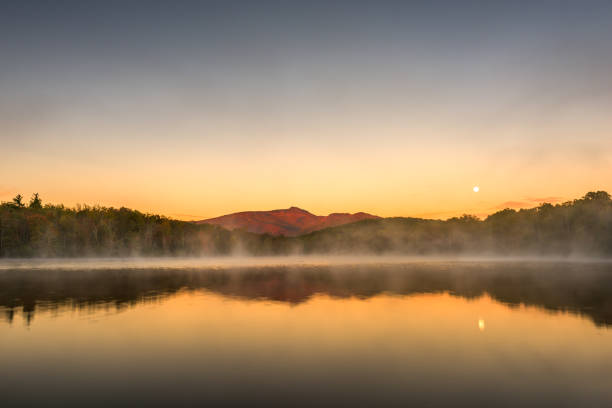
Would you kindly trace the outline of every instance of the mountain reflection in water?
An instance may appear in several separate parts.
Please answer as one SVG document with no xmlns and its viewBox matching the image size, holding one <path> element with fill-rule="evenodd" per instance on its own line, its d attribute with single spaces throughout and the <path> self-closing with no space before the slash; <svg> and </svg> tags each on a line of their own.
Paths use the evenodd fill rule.
<svg viewBox="0 0 612 408">
<path fill-rule="evenodd" d="M 273 266 L 214 268 L 165 268 L 155 269 L 125 268 L 79 270 L 43 269 L 20 269 L 0 271 L 0 308 L 4 309 L 5 319 L 11 322 L 16 311 L 21 311 L 28 323 L 38 311 L 60 310 L 66 308 L 86 309 L 113 308 L 119 310 L 145 302 L 165 299 L 180 291 L 210 291 L 224 296 L 252 300 L 273 301 L 299 304 L 318 294 L 328 295 L 335 298 L 368 298 L 381 294 L 404 296 L 428 293 L 445 293 L 471 299 L 487 294 L 497 301 L 511 307 L 523 305 L 573 313 L 588 317 L 598 326 L 612 325 L 612 263 L 514 262 L 418 262 L 398 265 Z"/>
<path fill-rule="evenodd" d="M 0 272 L 0 396 L 1 407 L 44 407 L 305 406 L 387 406 L 612 407 L 612 277 L 610 263 L 441 262 L 433 261 L 390 264 L 230 267 L 126 267 L 54 268 L 41 261 L 36 269 L 5 267 Z"/>
</svg>

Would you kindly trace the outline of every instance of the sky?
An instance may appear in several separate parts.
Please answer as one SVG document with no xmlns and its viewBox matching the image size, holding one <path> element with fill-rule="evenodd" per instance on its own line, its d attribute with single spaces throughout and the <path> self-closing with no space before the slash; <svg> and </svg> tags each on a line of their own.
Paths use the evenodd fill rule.
<svg viewBox="0 0 612 408">
<path fill-rule="evenodd" d="M 208 218 L 237 211 L 300 207 L 317 214 L 364 211 L 383 216 L 445 218 L 466 213 L 484 216 L 504 208 L 534 207 L 543 201 L 558 202 L 580 197 L 590 190 L 612 190 L 612 5 L 606 1 L 351 1 L 128 1 L 1 2 L 0 7 L 0 201 L 8 201 L 16 194 L 40 193 L 44 202 L 128 207 L 185 220 Z"/>
</svg>

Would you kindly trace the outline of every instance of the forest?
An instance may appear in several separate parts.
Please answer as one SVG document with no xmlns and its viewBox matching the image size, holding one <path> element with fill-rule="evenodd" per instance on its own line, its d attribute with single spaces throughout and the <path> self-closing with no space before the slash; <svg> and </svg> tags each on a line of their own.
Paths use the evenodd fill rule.
<svg viewBox="0 0 612 408">
<path fill-rule="evenodd" d="M 338 254 L 473 255 L 498 256 L 530 255 L 537 256 L 586 256 L 607 257 L 612 255 L 612 199 L 606 191 L 588 192 L 581 198 L 555 205 L 546 203 L 534 208 L 517 210 L 505 209 L 490 215 L 483 220 L 471 215 L 440 220 L 400 217 L 366 220 L 326 229 L 295 237 L 260 235 L 239 230 L 229 231 L 217 226 L 181 221 L 124 208 L 79 205 L 71 209 L 62 205 L 44 204 L 38 194 L 34 194 L 27 204 L 19 194 L 12 201 L 0 203 L 0 257 L 86 257 L 256 255 Z"/>
</svg>

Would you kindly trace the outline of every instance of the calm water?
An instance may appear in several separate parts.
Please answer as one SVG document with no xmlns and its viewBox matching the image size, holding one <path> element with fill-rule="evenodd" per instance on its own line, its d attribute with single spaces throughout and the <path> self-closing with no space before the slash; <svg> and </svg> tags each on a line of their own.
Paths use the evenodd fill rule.
<svg viewBox="0 0 612 408">
<path fill-rule="evenodd" d="M 259 263 L 251 267 L 236 263 L 206 264 L 105 261 L 70 264 L 4 262 L 0 268 L 0 406 L 221 406 L 225 405 L 320 406 L 523 406 L 612 407 L 612 263 L 498 262 L 400 262 L 345 265 L 341 262 L 287 265 Z"/>
</svg>

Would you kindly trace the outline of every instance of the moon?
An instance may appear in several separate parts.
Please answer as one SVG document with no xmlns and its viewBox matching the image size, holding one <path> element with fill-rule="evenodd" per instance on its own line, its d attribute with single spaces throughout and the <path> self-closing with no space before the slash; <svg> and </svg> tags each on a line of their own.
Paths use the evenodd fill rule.
<svg viewBox="0 0 612 408">
<path fill-rule="evenodd" d="M 474 186 L 473 189 L 473 190 L 475 193 L 479 192 L 479 188 L 478 186 Z"/>
</svg>

